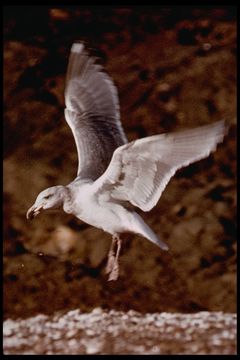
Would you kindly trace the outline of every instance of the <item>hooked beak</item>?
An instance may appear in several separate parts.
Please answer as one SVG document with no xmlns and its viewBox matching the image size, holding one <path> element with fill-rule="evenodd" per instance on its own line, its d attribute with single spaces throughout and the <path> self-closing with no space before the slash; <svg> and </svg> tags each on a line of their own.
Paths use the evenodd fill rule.
<svg viewBox="0 0 240 360">
<path fill-rule="evenodd" d="M 26 218 L 28 219 L 32 219 L 38 215 L 43 208 L 43 205 L 39 206 L 34 205 L 27 211 Z"/>
</svg>

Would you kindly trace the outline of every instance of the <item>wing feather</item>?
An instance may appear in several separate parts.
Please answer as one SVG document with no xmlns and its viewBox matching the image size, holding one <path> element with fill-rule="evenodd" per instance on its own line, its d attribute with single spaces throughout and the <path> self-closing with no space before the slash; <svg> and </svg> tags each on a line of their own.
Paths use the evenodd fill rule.
<svg viewBox="0 0 240 360">
<path fill-rule="evenodd" d="M 105 172 L 94 184 L 96 192 L 106 191 L 110 191 L 113 198 L 127 201 L 145 211 L 149 211 L 155 206 L 168 183 L 177 170 L 192 163 L 208 156 L 210 152 L 215 150 L 218 143 L 222 141 L 227 128 L 222 120 L 213 124 L 200 127 L 175 133 L 156 135 L 137 140 L 122 146 L 115 150 L 110 164 L 108 168 Z"/>
<path fill-rule="evenodd" d="M 65 99 L 66 106 L 65 113 L 65 118 L 73 133 L 77 148 L 79 162 L 77 175 L 81 178 L 86 178 L 95 180 L 104 173 L 110 162 L 115 149 L 127 142 L 120 120 L 119 103 L 117 91 L 110 77 L 102 71 L 102 67 L 95 63 L 95 59 L 89 56 L 83 45 L 79 43 L 74 43 L 71 50 L 66 78 Z"/>
</svg>

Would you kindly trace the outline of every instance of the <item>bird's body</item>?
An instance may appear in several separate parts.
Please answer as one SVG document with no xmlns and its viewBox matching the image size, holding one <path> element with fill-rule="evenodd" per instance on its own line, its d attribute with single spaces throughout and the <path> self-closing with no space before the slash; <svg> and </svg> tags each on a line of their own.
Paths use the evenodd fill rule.
<svg viewBox="0 0 240 360">
<path fill-rule="evenodd" d="M 83 221 L 93 226 L 103 230 L 111 234 L 123 232 L 124 228 L 124 217 L 126 218 L 127 211 L 123 207 L 116 203 L 111 202 L 110 197 L 108 193 L 100 194 L 98 197 L 94 196 L 93 181 L 84 182 L 78 181 L 77 183 L 67 185 L 71 195 L 72 203 L 70 208 L 64 206 L 64 211 L 74 214 L 78 218 Z M 108 222 L 104 221 L 104 219 L 108 219 Z"/>
<path fill-rule="evenodd" d="M 68 66 L 65 95 L 66 106 L 65 113 L 66 120 L 72 131 L 76 143 L 79 161 L 77 176 L 71 183 L 66 186 L 60 185 L 46 189 L 39 194 L 34 205 L 27 211 L 27 218 L 31 218 L 37 215 L 42 209 L 58 208 L 62 206 L 65 212 L 74 215 L 81 220 L 112 235 L 112 245 L 109 251 L 107 269 L 109 280 L 116 280 L 118 276 L 118 260 L 121 244 L 120 233 L 129 232 L 139 234 L 157 245 L 164 250 L 168 249 L 167 245 L 158 237 L 133 208 L 137 207 L 144 211 L 149 211 L 155 206 L 169 181 L 178 169 L 208 156 L 224 138 L 225 126 L 223 120 L 209 125 L 170 134 L 156 135 L 128 142 L 121 125 L 117 92 L 110 77 L 102 71 L 101 66 L 96 64 L 93 58 L 89 57 L 82 44 L 75 43 L 72 47 Z M 113 249 L 117 245 L 116 255 Z"/>
<path fill-rule="evenodd" d="M 123 206 L 120 201 L 117 201 L 111 198 L 111 192 L 107 191 L 96 193 L 95 183 L 92 181 L 84 181 L 78 180 L 71 183 L 66 187 L 68 190 L 65 198 L 66 200 L 63 204 L 63 210 L 74 215 L 81 220 L 112 235 L 119 234 L 126 232 L 132 232 L 143 236 L 154 243 L 155 243 L 166 250 L 168 246 L 162 242 L 136 212 Z M 69 206 L 69 200 L 70 198 L 70 205 Z"/>
</svg>

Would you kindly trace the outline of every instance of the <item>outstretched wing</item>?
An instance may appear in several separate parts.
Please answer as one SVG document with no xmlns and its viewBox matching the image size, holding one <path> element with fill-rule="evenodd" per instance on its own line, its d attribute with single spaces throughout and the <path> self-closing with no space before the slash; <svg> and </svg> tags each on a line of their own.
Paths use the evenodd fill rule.
<svg viewBox="0 0 240 360">
<path fill-rule="evenodd" d="M 77 148 L 79 162 L 77 175 L 82 178 L 86 178 L 94 180 L 104 173 L 110 162 L 114 151 L 116 148 L 127 142 L 120 120 L 119 105 L 117 91 L 112 81 L 108 75 L 102 71 L 102 67 L 94 62 L 94 59 L 88 56 L 88 54 L 81 43 L 74 43 L 71 49 L 66 79 L 65 98 L 66 107 L 65 112 L 65 117 L 73 133 Z"/>
<path fill-rule="evenodd" d="M 216 149 L 217 144 L 223 140 L 225 129 L 224 121 L 220 121 L 213 124 L 170 134 L 163 134 L 148 137 L 131 142 L 115 150 L 110 164 L 106 171 L 94 184 L 96 193 L 109 192 L 110 197 L 123 201 L 127 201 L 145 211 L 151 210 L 156 204 L 169 181 L 178 169 L 208 156 L 210 152 Z"/>
</svg>

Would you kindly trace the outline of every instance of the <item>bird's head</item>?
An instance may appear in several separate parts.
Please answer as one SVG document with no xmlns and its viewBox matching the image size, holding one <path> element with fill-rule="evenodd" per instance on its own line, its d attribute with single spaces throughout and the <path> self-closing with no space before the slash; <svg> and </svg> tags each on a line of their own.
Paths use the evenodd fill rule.
<svg viewBox="0 0 240 360">
<path fill-rule="evenodd" d="M 42 210 L 53 209 L 59 208 L 63 203 L 64 186 L 55 186 L 46 189 L 40 193 L 37 197 L 35 202 L 31 208 L 27 211 L 26 218 L 28 219 L 32 219 L 38 215 Z"/>
</svg>

